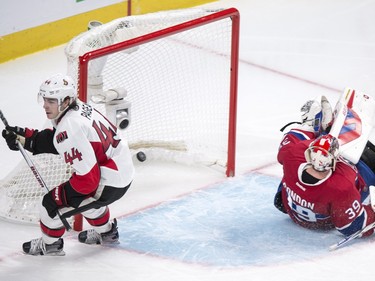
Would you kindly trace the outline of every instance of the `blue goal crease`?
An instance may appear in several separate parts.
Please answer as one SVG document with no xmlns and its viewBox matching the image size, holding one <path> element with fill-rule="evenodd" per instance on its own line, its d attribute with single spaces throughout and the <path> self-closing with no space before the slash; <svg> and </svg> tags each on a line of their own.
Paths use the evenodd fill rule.
<svg viewBox="0 0 375 281">
<path fill-rule="evenodd" d="M 118 219 L 121 247 L 126 249 L 189 263 L 196 263 L 215 266 L 234 266 L 263 265 L 296 261 L 302 257 L 306 259 L 325 253 L 330 245 L 337 242 L 338 236 L 332 233 L 313 232 L 293 225 L 286 215 L 278 211 L 273 205 L 273 198 L 281 179 L 257 173 L 249 173 L 213 185 L 212 187 L 194 192 L 184 197 L 165 202 L 152 208 L 138 212 L 126 217 Z"/>
</svg>

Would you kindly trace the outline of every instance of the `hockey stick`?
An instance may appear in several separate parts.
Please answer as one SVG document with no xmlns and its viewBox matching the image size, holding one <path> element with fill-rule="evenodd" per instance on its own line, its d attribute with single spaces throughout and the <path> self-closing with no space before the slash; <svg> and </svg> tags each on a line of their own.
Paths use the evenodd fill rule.
<svg viewBox="0 0 375 281">
<path fill-rule="evenodd" d="M 17 139 L 17 144 L 19 149 L 21 153 L 31 170 L 37 181 L 41 187 L 46 189 L 48 193 L 50 191 L 45 182 L 36 168 L 31 159 L 20 142 Z M 67 231 L 70 231 L 72 228 L 66 219 L 67 218 L 62 217 L 61 213 L 57 209 L 57 214 Z M 1 110 L 0 111 L 0 117 L 2 121 L 6 127 L 9 126 L 7 119 L 6 119 Z"/>
<path fill-rule="evenodd" d="M 353 101 L 355 93 L 354 89 L 347 88 L 342 99 L 340 99 L 338 108 L 336 108 L 337 112 L 336 118 L 334 123 L 330 131 L 330 134 L 338 139 L 347 116 L 347 111 L 346 107 L 351 107 L 350 105 Z M 375 228 L 375 222 L 368 225 L 362 229 L 346 237 L 342 240 L 335 244 L 330 246 L 329 249 L 331 251 L 335 250 L 345 245 L 351 241 L 359 237 L 364 233 L 374 228 Z"/>
<path fill-rule="evenodd" d="M 364 233 L 374 228 L 375 228 L 375 222 L 368 225 L 364 228 L 358 231 L 335 244 L 330 246 L 329 249 L 331 251 L 335 250 L 345 245 L 351 241 L 362 235 Z"/>
<path fill-rule="evenodd" d="M 351 89 L 346 89 L 346 93 L 343 94 L 345 95 L 341 97 L 335 109 L 336 113 L 335 120 L 329 132 L 330 135 L 338 139 L 341 131 L 346 119 L 347 115 L 347 105 L 355 93 L 355 91 Z"/>
</svg>

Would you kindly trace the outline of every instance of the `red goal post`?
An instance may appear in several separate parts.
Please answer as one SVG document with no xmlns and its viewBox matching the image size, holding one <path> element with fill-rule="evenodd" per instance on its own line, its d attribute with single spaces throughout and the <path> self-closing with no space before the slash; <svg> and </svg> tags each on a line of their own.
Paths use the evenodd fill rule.
<svg viewBox="0 0 375 281">
<path fill-rule="evenodd" d="M 167 37 L 180 42 L 186 40 L 183 44 L 189 45 L 199 51 L 215 53 L 217 57 L 226 56 L 229 62 L 228 69 L 228 85 L 223 84 L 227 95 L 228 102 L 228 106 L 226 130 L 227 135 L 226 158 L 226 170 L 225 172 L 227 176 L 234 176 L 235 172 L 236 124 L 237 92 L 238 70 L 239 34 L 239 12 L 234 8 L 215 11 L 207 11 L 205 15 L 158 30 L 136 37 L 87 52 L 79 57 L 79 70 L 78 74 L 79 92 L 80 99 L 84 101 L 89 101 L 89 92 L 88 88 L 90 72 L 89 66 L 91 62 L 116 54 L 130 50 L 130 55 L 139 51 L 132 51 L 136 48 L 141 48 L 146 44 L 150 42 L 156 42 Z M 174 35 L 186 32 L 198 33 L 199 27 L 216 23 L 222 21 L 226 21 L 230 24 L 229 31 L 227 26 L 222 30 L 214 31 L 218 33 L 223 32 L 227 32 L 230 36 L 229 43 L 230 49 L 223 52 L 214 49 L 210 50 L 205 44 L 199 45 L 203 42 L 189 42 L 190 39 L 173 39 Z M 161 14 L 162 21 L 168 21 L 168 15 L 174 16 L 174 13 L 184 13 L 183 9 L 178 11 L 154 13 L 156 15 Z M 129 99 L 132 99 L 130 90 L 126 88 L 128 80 L 124 79 L 125 88 L 128 92 Z M 220 77 L 212 76 L 207 79 L 223 79 Z M 187 9 L 186 12 L 188 13 L 199 9 Z M 201 62 L 210 64 L 210 60 Z M 144 15 L 146 22 L 149 15 Z M 157 21 L 152 16 L 150 21 Z M 222 39 L 216 34 L 218 40 Z M 141 66 L 146 68 L 148 64 Z M 145 79 L 147 79 L 147 73 L 145 73 Z M 192 55 L 191 60 L 195 59 Z M 213 95 L 213 99 L 217 98 Z M 175 18 L 170 21 L 175 21 Z M 167 92 L 170 89 L 166 88 Z M 177 59 L 176 63 L 179 63 Z M 218 81 L 213 83 L 219 83 Z"/>
</svg>

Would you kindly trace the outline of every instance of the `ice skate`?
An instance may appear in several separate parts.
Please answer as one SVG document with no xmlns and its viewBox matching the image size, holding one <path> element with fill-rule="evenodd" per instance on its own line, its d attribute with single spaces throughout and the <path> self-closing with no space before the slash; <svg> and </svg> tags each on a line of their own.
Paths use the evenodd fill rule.
<svg viewBox="0 0 375 281">
<path fill-rule="evenodd" d="M 62 238 L 60 238 L 55 242 L 51 244 L 45 244 L 42 238 L 37 238 L 23 244 L 23 249 L 24 253 L 31 255 L 36 255 L 57 256 L 63 256 L 66 254 L 63 250 L 64 243 Z"/>
<path fill-rule="evenodd" d="M 78 236 L 78 240 L 82 243 L 89 244 L 119 244 L 119 235 L 117 225 L 117 221 L 118 220 L 114 219 L 111 230 L 107 232 L 103 233 L 99 233 L 93 229 L 91 229 L 84 231 L 80 232 Z"/>
</svg>

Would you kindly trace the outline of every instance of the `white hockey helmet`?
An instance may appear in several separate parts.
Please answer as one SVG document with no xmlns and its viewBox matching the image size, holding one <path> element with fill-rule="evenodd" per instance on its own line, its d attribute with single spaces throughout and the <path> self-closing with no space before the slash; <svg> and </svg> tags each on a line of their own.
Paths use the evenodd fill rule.
<svg viewBox="0 0 375 281">
<path fill-rule="evenodd" d="M 305 154 L 306 161 L 311 164 L 314 169 L 318 171 L 326 171 L 332 169 L 334 172 L 339 152 L 339 144 L 337 138 L 330 135 L 323 135 L 311 142 L 308 148 L 306 149 Z"/>
<path fill-rule="evenodd" d="M 333 115 L 331 106 L 329 102 L 325 96 L 318 96 L 312 100 L 308 100 L 300 109 L 301 113 L 301 117 L 302 125 L 308 130 L 314 132 L 316 136 L 318 136 L 332 124 Z"/>
<path fill-rule="evenodd" d="M 38 101 L 41 102 L 43 101 L 43 98 L 57 99 L 59 107 L 68 96 L 70 99 L 70 104 L 77 99 L 77 90 L 76 85 L 74 81 L 71 77 L 61 74 L 56 74 L 51 77 L 43 82 L 40 87 L 38 95 Z"/>
</svg>

